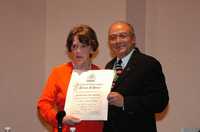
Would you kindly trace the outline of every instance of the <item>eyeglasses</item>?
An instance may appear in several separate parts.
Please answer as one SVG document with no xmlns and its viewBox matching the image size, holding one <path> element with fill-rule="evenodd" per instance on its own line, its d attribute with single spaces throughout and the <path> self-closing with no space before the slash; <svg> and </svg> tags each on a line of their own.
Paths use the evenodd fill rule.
<svg viewBox="0 0 200 132">
<path fill-rule="evenodd" d="M 116 41 L 118 37 L 120 39 L 125 39 L 132 35 L 131 33 L 127 32 L 120 32 L 122 33 L 114 34 L 109 35 L 109 40 L 112 41 Z"/>
<path fill-rule="evenodd" d="M 71 46 L 71 50 L 73 50 L 73 51 L 78 49 L 83 50 L 89 47 L 90 46 L 85 44 L 81 44 L 77 45 L 79 44 L 75 44 Z"/>
</svg>

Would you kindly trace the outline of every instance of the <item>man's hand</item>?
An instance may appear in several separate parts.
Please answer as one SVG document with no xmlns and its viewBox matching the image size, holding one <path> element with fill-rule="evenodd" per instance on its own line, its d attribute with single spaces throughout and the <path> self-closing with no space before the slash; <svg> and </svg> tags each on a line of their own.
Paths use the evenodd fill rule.
<svg viewBox="0 0 200 132">
<path fill-rule="evenodd" d="M 119 107 L 123 107 L 124 103 L 124 98 L 120 93 L 116 92 L 110 92 L 108 95 L 107 100 L 108 98 L 108 102 L 111 106 L 112 105 Z"/>
</svg>

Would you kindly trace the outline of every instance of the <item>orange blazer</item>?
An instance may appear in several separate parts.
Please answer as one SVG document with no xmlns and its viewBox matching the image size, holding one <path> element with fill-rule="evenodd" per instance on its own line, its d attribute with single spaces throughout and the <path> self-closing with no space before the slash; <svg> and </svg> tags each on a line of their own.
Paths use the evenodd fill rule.
<svg viewBox="0 0 200 132">
<path fill-rule="evenodd" d="M 57 111 L 64 110 L 65 99 L 71 75 L 73 68 L 73 66 L 71 62 L 70 63 L 64 64 L 61 65 L 53 69 L 44 88 L 43 92 L 40 98 L 39 99 L 37 106 L 39 112 L 43 119 L 44 119 L 50 124 L 53 126 L 53 132 L 57 132 L 57 124 L 56 115 Z M 77 131 L 80 132 L 102 132 L 103 124 L 103 122 L 99 121 L 81 121 L 79 124 L 75 125 Z M 65 125 L 63 125 L 63 132 L 69 132 L 69 127 L 71 126 Z M 96 65 L 92 64 L 92 67 L 90 67 L 94 70 L 99 69 Z"/>
</svg>

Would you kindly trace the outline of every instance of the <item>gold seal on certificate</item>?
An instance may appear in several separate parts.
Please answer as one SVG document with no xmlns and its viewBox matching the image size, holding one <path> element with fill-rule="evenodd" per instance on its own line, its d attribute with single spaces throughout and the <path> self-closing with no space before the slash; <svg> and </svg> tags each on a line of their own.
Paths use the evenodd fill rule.
<svg viewBox="0 0 200 132">
<path fill-rule="evenodd" d="M 78 117 L 82 120 L 107 120 L 108 105 L 107 96 L 111 89 L 113 80 L 115 75 L 115 71 L 113 70 L 89 70 L 87 71 L 73 70 L 67 92 L 67 95 L 64 108 L 66 112 L 66 114 L 70 115 L 74 115 Z"/>
</svg>

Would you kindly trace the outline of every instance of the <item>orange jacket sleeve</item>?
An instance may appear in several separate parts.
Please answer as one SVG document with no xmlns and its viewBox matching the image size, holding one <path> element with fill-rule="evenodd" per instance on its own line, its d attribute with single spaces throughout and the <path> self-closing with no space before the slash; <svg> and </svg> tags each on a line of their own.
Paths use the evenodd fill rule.
<svg viewBox="0 0 200 132">
<path fill-rule="evenodd" d="M 39 97 L 38 105 L 38 109 L 40 114 L 46 121 L 54 126 L 57 124 L 56 117 L 57 110 L 55 106 L 56 89 L 56 79 L 57 79 L 55 70 L 53 70 L 49 77 L 43 92 L 40 98 Z"/>
<path fill-rule="evenodd" d="M 37 107 L 40 114 L 43 118 L 44 119 L 54 127 L 56 127 L 57 123 L 56 117 L 57 111 L 65 109 L 64 108 L 67 88 L 70 80 L 72 69 L 72 64 L 70 63 L 67 64 L 64 64 L 57 67 L 52 70 L 52 72 L 49 77 L 45 86 L 42 94 L 40 98 L 39 99 Z"/>
</svg>

